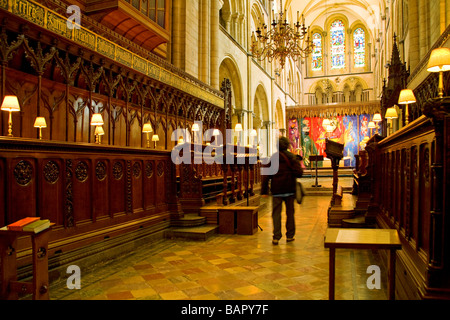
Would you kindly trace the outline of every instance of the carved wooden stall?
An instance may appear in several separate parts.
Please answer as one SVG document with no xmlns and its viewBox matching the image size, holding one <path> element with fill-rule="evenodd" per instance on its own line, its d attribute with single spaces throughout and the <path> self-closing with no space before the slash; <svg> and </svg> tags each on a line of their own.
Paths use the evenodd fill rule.
<svg viewBox="0 0 450 320">
<path fill-rule="evenodd" d="M 397 253 L 397 268 L 396 273 L 397 283 L 396 296 L 401 299 L 450 299 L 450 238 L 448 218 L 449 210 L 447 199 L 449 199 L 450 137 L 450 120 L 449 77 L 445 75 L 444 99 L 434 98 L 438 96 L 438 76 L 430 73 L 414 90 L 417 100 L 410 113 L 410 123 L 389 137 L 382 139 L 371 139 L 366 149 L 368 153 L 368 175 L 371 182 L 371 198 L 368 207 L 368 217 L 375 220 L 380 228 L 397 229 L 403 246 L 402 250 Z M 398 97 L 398 90 L 384 90 L 383 107 L 390 107 Z M 389 82 L 400 83 L 405 75 L 401 72 L 390 78 Z M 448 36 L 449 28 L 435 45 L 441 46 Z M 428 61 L 426 57 L 417 69 L 422 70 Z M 398 53 L 394 45 L 394 56 Z M 385 88 L 393 88 L 392 83 Z M 416 77 L 417 71 L 411 77 Z"/>
<path fill-rule="evenodd" d="M 176 168 L 172 161 L 170 152 L 175 144 L 171 136 L 176 128 L 191 130 L 194 121 L 202 121 L 204 129 L 217 128 L 223 121 L 224 94 L 202 83 L 84 15 L 81 29 L 67 30 L 63 3 L 50 1 L 57 4 L 51 9 L 31 1 L 0 1 L 0 96 L 17 95 L 21 111 L 13 115 L 13 138 L 2 137 L 0 143 L 0 225 L 4 226 L 25 216 L 38 216 L 49 219 L 55 224 L 50 238 L 49 253 L 51 258 L 96 242 L 133 232 L 135 237 L 142 237 L 167 228 L 172 220 L 183 216 L 176 192 Z M 89 124 L 94 113 L 103 114 L 105 135 L 101 144 L 95 144 L 94 128 Z M 31 263 L 28 240 L 20 239 L 18 247 L 19 267 Z M 146 135 L 142 133 L 143 125 L 150 122 L 160 141 L 148 149 Z M 38 130 L 32 126 L 37 115 L 47 119 L 48 128 L 43 130 L 43 141 L 38 141 Z M 0 111 L 0 134 L 7 136 L 8 131 L 7 114 Z"/>
</svg>

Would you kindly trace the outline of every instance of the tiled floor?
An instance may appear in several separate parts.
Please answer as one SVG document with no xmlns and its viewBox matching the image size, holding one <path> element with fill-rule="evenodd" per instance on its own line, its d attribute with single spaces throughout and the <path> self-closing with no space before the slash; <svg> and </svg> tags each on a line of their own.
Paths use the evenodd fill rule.
<svg viewBox="0 0 450 320">
<path fill-rule="evenodd" d="M 327 228 L 327 210 L 331 196 L 309 196 L 301 206 L 296 205 L 296 241 L 288 244 L 283 238 L 278 246 L 272 245 L 272 226 L 270 209 L 260 212 L 259 224 L 264 229 L 253 236 L 227 235 L 216 235 L 205 242 L 180 240 L 163 240 L 115 262 L 89 273 L 81 273 L 81 290 L 70 290 L 64 287 L 51 288 L 51 298 L 61 300 L 123 300 L 127 299 L 176 300 L 184 299 L 199 300 L 328 300 L 328 250 L 323 246 L 324 235 Z M 384 269 L 376 252 L 360 250 L 336 250 L 336 299 L 355 300 L 386 300 L 386 284 L 384 272 L 382 278 L 382 290 L 367 290 L 366 282 L 370 275 L 365 272 L 370 265 L 378 265 Z M 264 201 L 269 201 L 267 208 L 270 208 L 270 198 Z"/>
</svg>

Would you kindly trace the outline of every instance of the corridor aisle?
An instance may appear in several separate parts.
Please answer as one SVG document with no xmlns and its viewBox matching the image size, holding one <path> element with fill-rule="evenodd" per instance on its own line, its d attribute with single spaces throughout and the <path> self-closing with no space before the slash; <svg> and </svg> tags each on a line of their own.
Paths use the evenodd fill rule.
<svg viewBox="0 0 450 320">
<path fill-rule="evenodd" d="M 327 225 L 327 211 L 330 196 L 308 196 L 302 206 L 296 205 L 296 241 L 287 244 L 285 236 L 277 246 L 272 245 L 272 226 L 270 210 L 270 198 L 263 200 L 268 202 L 266 208 L 260 213 L 259 224 L 264 229 L 253 236 L 227 235 L 215 235 L 205 242 L 180 240 L 163 240 L 139 251 L 132 255 L 97 269 L 93 273 L 81 274 L 82 290 L 69 290 L 63 287 L 51 289 L 51 299 L 66 300 L 122 300 L 126 299 L 177 300 L 183 299 L 198 300 L 328 300 L 328 250 L 324 248 L 323 240 Z M 366 273 L 368 266 L 381 263 L 377 252 L 360 250 L 338 250 L 336 256 L 336 300 L 386 300 L 386 291 L 385 274 L 382 275 L 382 290 L 371 291 L 367 289 L 366 282 L 370 275 Z"/>
</svg>

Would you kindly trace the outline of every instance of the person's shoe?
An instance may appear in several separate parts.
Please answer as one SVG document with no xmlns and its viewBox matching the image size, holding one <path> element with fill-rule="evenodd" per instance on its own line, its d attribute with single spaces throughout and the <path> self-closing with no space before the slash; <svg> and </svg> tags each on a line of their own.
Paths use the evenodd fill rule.
<svg viewBox="0 0 450 320">
<path fill-rule="evenodd" d="M 293 237 L 291 238 L 287 238 L 287 242 L 291 242 L 295 241 L 295 238 Z"/>
<path fill-rule="evenodd" d="M 272 241 L 273 245 L 278 245 L 279 244 L 279 240 L 273 239 Z"/>
</svg>

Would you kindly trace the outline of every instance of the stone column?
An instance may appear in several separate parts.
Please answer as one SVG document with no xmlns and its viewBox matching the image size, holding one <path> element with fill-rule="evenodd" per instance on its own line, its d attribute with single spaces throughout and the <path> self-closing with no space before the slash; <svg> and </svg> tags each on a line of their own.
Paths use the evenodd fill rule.
<svg viewBox="0 0 450 320">
<path fill-rule="evenodd" d="M 211 38 L 210 45 L 210 85 L 216 89 L 220 89 L 219 68 L 219 26 L 220 22 L 219 9 L 220 3 L 219 5 L 219 0 L 211 0 L 211 21 L 210 30 L 211 30 L 210 34 Z"/>
</svg>

